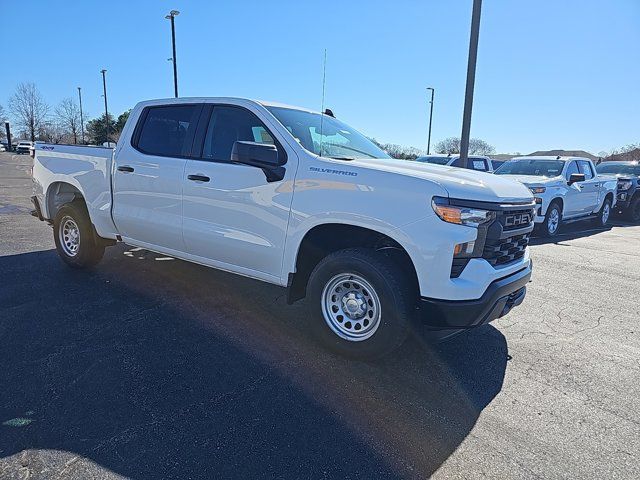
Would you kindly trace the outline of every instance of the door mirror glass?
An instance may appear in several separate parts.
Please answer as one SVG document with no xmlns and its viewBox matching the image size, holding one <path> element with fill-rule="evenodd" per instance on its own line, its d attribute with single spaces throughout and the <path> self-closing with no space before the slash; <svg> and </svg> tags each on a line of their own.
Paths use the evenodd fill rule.
<svg viewBox="0 0 640 480">
<path fill-rule="evenodd" d="M 579 173 L 572 173 L 569 178 L 568 183 L 568 185 L 572 185 L 572 184 L 580 182 L 584 182 L 586 179 L 585 174 Z"/>
<path fill-rule="evenodd" d="M 271 144 L 267 144 L 248 141 L 235 141 L 231 153 L 231 161 L 235 163 L 247 165 L 259 168 L 263 170 L 269 182 L 280 180 L 284 177 L 285 168 L 281 166 L 280 155 L 276 146 Z"/>
</svg>

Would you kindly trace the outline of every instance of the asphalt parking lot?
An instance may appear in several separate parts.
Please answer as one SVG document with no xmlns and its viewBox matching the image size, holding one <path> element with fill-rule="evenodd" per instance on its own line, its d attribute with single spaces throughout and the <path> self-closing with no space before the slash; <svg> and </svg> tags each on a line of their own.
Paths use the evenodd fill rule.
<svg viewBox="0 0 640 480">
<path fill-rule="evenodd" d="M 533 241 L 534 277 L 524 304 L 499 321 L 433 347 L 412 339 L 400 354 L 379 363 L 352 362 L 330 354 L 311 341 L 296 321 L 304 313 L 300 306 L 287 307 L 280 289 L 122 245 L 108 249 L 103 262 L 92 272 L 71 271 L 56 256 L 50 227 L 29 215 L 30 157 L 0 153 L 0 478 L 426 478 L 640 478 L 640 228 L 617 220 L 609 230 L 594 230 L 586 224 L 572 226 L 552 242 Z"/>
</svg>

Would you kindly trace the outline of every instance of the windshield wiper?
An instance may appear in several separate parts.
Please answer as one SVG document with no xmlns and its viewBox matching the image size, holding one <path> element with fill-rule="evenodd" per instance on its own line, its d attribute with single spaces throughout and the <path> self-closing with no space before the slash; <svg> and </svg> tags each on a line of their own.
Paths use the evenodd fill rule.
<svg viewBox="0 0 640 480">
<path fill-rule="evenodd" d="M 341 160 L 345 160 L 349 161 L 356 160 L 356 158 L 355 157 L 337 156 L 329 156 L 328 158 L 336 159 Z"/>
<path fill-rule="evenodd" d="M 371 158 L 376 158 L 376 156 L 371 154 L 364 151 L 359 150 L 355 148 L 339 144 L 331 143 L 326 143 L 325 145 L 335 146 L 341 148 L 357 152 L 357 153 L 361 153 Z"/>
</svg>

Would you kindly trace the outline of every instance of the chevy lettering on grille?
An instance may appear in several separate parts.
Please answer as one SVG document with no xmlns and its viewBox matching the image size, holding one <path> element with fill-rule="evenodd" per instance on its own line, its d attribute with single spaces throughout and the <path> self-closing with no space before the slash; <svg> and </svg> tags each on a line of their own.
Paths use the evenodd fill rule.
<svg viewBox="0 0 640 480">
<path fill-rule="evenodd" d="M 508 215 L 505 217 L 504 224 L 506 227 L 510 227 L 525 226 L 529 224 L 531 220 L 531 215 L 527 213 L 516 213 L 518 214 Z"/>
</svg>

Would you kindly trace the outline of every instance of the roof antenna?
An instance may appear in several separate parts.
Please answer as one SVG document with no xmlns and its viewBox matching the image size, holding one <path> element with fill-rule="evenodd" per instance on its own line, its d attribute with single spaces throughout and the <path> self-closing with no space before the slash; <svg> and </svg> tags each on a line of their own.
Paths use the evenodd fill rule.
<svg viewBox="0 0 640 480">
<path fill-rule="evenodd" d="M 321 109 L 321 113 L 320 136 L 320 157 L 324 156 L 323 155 L 323 130 L 324 108 L 325 94 L 326 74 L 327 52 L 326 47 L 324 51 L 323 72 L 322 92 Z"/>
</svg>

